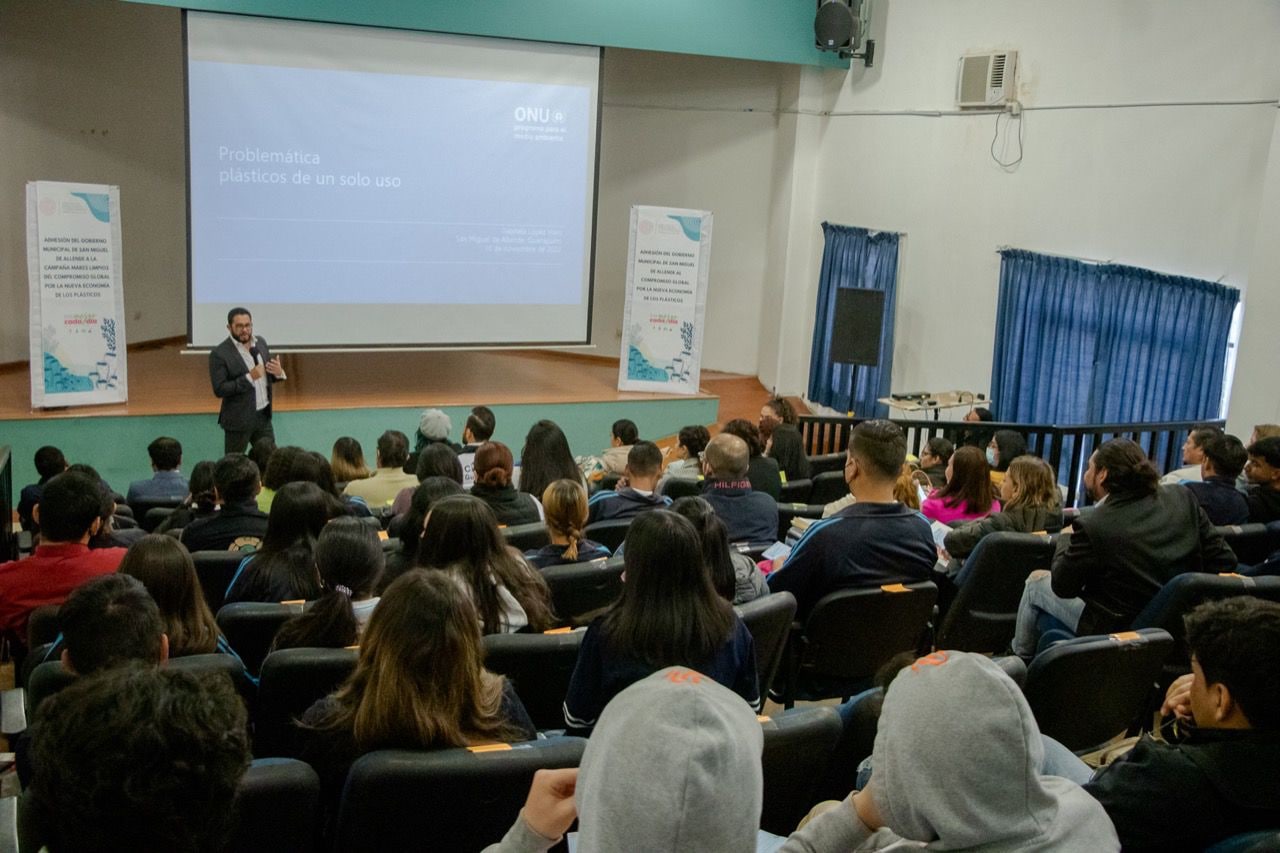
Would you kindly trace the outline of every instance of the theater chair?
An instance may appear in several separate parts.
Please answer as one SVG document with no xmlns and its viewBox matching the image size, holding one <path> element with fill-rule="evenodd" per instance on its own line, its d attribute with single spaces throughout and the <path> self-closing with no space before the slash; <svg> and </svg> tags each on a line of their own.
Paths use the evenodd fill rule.
<svg viewBox="0 0 1280 853">
<path fill-rule="evenodd" d="M 235 807 L 235 827 L 225 849 L 226 853 L 253 853 L 267 849 L 277 853 L 311 853 L 320 849 L 320 782 L 316 772 L 307 764 L 293 759 L 272 758 L 254 760 L 247 769 L 238 786 Z"/>
<path fill-rule="evenodd" d="M 386 750 L 369 753 L 357 760 L 350 770 L 338 811 L 335 849 L 350 853 L 429 849 L 440 852 L 472 853 L 501 840 L 523 807 L 535 770 L 578 767 L 586 744 L 585 739 L 564 736 L 517 744 L 427 751 Z"/>
<path fill-rule="evenodd" d="M 775 690 L 775 699 L 790 709 L 798 699 L 846 698 L 867 687 L 879 668 L 900 652 L 918 652 L 927 646 L 929 622 L 937 596 L 937 588 L 930 580 L 907 584 L 890 584 L 879 587 L 844 589 L 825 595 L 815 606 L 802 627 L 793 627 L 785 657 L 786 677 L 782 691 Z"/>
<path fill-rule="evenodd" d="M 560 630 L 541 634 L 491 634 L 483 637 L 486 669 L 509 678 L 537 730 L 565 729 L 563 705 L 585 632 Z"/>
<path fill-rule="evenodd" d="M 237 551 L 196 551 L 191 554 L 195 569 L 200 582 L 205 599 L 212 612 L 217 613 L 224 603 L 226 591 L 240 564 L 249 554 Z"/>
<path fill-rule="evenodd" d="M 553 611 L 562 625 L 583 625 L 592 615 L 614 603 L 621 595 L 624 564 L 622 557 L 551 566 L 540 571 L 550 590 Z"/>
<path fill-rule="evenodd" d="M 778 503 L 779 522 L 778 541 L 785 542 L 794 519 L 798 518 L 821 519 L 824 508 L 824 505 L 804 504 L 788 504 Z"/>
<path fill-rule="evenodd" d="M 632 518 L 624 519 L 613 519 L 598 521 L 587 525 L 582 533 L 584 537 L 607 547 L 614 554 L 623 543 Z"/>
<path fill-rule="evenodd" d="M 1165 660 L 1174 647 L 1174 639 L 1165 630 L 1150 628 L 1118 634 L 1078 637 L 1054 644 L 1034 658 L 1027 670 L 1024 692 L 1042 733 L 1054 738 L 1073 751 L 1082 754 L 1099 748 L 1111 739 L 1128 731 L 1143 715 Z"/>
<path fill-rule="evenodd" d="M 843 734 L 843 724 L 835 709 L 828 707 L 813 707 L 788 710 L 771 718 L 761 717 L 764 739 L 762 758 L 763 772 L 763 806 L 760 821 L 760 829 L 786 837 L 818 801 L 817 793 L 819 785 L 826 775 L 832 752 Z"/>
<path fill-rule="evenodd" d="M 286 621 L 303 612 L 304 606 L 299 603 L 237 602 L 225 605 L 217 611 L 216 619 L 218 626 L 228 643 L 241 659 L 251 674 L 257 675 L 279 629 Z"/>
<path fill-rule="evenodd" d="M 540 521 L 525 524 L 509 526 L 501 528 L 501 532 L 507 544 L 522 552 L 539 549 L 550 543 L 550 535 L 545 523 Z"/>
<path fill-rule="evenodd" d="M 703 480 L 674 477 L 663 483 L 662 494 L 674 501 L 684 497 L 692 497 L 701 496 Z"/>
<path fill-rule="evenodd" d="M 1236 555 L 1238 561 L 1243 565 L 1254 565 L 1264 562 L 1273 554 L 1280 550 L 1280 522 L 1272 522 L 1268 524 L 1250 523 L 1242 525 L 1220 526 L 1215 528 Z"/>
<path fill-rule="evenodd" d="M 814 482 L 810 479 L 801 479 L 782 484 L 778 499 L 779 503 L 797 503 L 806 504 L 810 502 L 810 496 Z"/>
<path fill-rule="evenodd" d="M 1021 533 L 997 532 L 984 536 L 965 560 L 962 570 L 956 577 L 957 593 L 945 612 L 936 640 L 937 648 L 984 653 L 998 653 L 1008 648 L 1013 638 L 1017 612 L 1026 579 L 1033 570 L 1050 568 L 1054 552 L 1053 540 L 1045 536 Z"/>
<path fill-rule="evenodd" d="M 850 494 L 848 485 L 845 479 L 843 469 L 834 471 L 814 475 L 812 479 L 812 488 L 807 500 L 809 504 L 824 505 L 841 499 Z"/>
<path fill-rule="evenodd" d="M 737 613 L 752 635 L 756 654 L 759 688 L 762 696 L 767 696 L 783 659 L 783 654 L 796 611 L 796 600 L 790 592 L 780 592 L 766 595 L 736 607 Z"/>
<path fill-rule="evenodd" d="M 262 663 L 254 719 L 254 754 L 261 757 L 274 756 L 298 757 L 301 750 L 301 741 L 295 723 L 315 702 L 333 692 L 355 670 L 358 654 L 356 649 L 292 648 L 270 653 Z"/>
<path fill-rule="evenodd" d="M 842 472 L 846 461 L 846 452 L 837 452 L 808 457 L 810 476 L 815 479 L 821 474 L 829 472 Z"/>
<path fill-rule="evenodd" d="M 166 509 L 171 512 L 182 504 L 183 498 L 160 498 L 156 499 L 143 499 L 132 501 L 128 505 L 132 512 L 134 518 L 145 531 L 152 533 L 166 515 L 162 513 L 156 516 L 151 516 L 150 511 L 154 509 Z"/>
</svg>

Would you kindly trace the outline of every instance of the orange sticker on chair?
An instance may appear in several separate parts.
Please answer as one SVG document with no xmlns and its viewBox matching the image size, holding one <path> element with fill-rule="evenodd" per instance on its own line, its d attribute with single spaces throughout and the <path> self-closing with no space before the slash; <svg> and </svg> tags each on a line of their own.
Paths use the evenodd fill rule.
<svg viewBox="0 0 1280 853">
<path fill-rule="evenodd" d="M 385 541 L 389 539 L 389 531 L 385 530 L 379 530 L 377 533 L 379 539 Z"/>
<path fill-rule="evenodd" d="M 467 747 L 468 751 L 475 753 L 483 753 L 501 751 L 507 751 L 512 749 L 512 745 L 505 743 L 495 743 L 493 744 L 486 744 Z"/>
<path fill-rule="evenodd" d="M 1134 631 L 1127 631 L 1110 634 L 1109 638 L 1114 641 L 1121 642 L 1126 642 L 1138 640 L 1141 638 L 1138 632 Z"/>
<path fill-rule="evenodd" d="M 759 723 L 763 724 L 771 722 L 771 717 L 764 715 L 758 715 L 757 719 Z"/>
<path fill-rule="evenodd" d="M 895 583 L 893 584 L 889 584 L 881 585 L 880 589 L 884 592 L 893 593 L 903 593 L 912 592 L 903 583 Z"/>
<path fill-rule="evenodd" d="M 545 635 L 555 635 L 572 633 L 574 629 L 571 627 L 566 626 L 547 630 L 541 633 Z"/>
</svg>

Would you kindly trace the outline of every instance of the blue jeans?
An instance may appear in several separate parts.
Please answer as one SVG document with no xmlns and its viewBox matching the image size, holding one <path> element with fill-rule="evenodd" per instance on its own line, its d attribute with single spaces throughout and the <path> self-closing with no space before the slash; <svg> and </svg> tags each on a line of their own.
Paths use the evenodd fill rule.
<svg viewBox="0 0 1280 853">
<path fill-rule="evenodd" d="M 1017 615 L 1013 651 L 1025 659 L 1033 657 L 1036 652 L 1040 634 L 1038 623 L 1042 614 L 1052 617 L 1074 633 L 1085 606 L 1084 601 L 1078 598 L 1063 599 L 1053 593 L 1050 572 L 1041 570 L 1031 573 L 1026 582 Z"/>
<path fill-rule="evenodd" d="M 1044 748 L 1044 757 L 1040 771 L 1042 775 L 1057 776 L 1082 785 L 1092 778 L 1093 770 L 1063 745 L 1049 736 L 1041 735 Z"/>
</svg>

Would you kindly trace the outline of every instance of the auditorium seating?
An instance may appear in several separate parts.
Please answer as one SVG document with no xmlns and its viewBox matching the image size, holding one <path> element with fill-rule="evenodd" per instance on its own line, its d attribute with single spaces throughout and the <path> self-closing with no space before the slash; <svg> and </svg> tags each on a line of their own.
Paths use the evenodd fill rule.
<svg viewBox="0 0 1280 853">
<path fill-rule="evenodd" d="M 236 818 L 232 835 L 225 849 L 226 853 L 249 853 L 269 849 L 275 853 L 311 853 L 320 849 L 320 782 L 316 773 L 308 764 L 295 760 L 279 758 L 253 760 L 238 785 L 235 808 Z"/>
<path fill-rule="evenodd" d="M 491 634 L 484 637 L 485 667 L 491 671 L 508 677 L 538 730 L 564 728 L 563 705 L 585 631 L 558 631 L 542 634 Z"/>
<path fill-rule="evenodd" d="M 778 541 L 785 542 L 794 519 L 799 518 L 820 519 L 824 509 L 823 505 L 778 503 L 779 522 Z"/>
<path fill-rule="evenodd" d="M 807 503 L 823 505 L 845 498 L 850 492 L 842 470 L 813 475 L 811 491 L 807 499 Z"/>
<path fill-rule="evenodd" d="M 1273 554 L 1280 550 L 1280 520 L 1269 524 L 1251 523 L 1242 525 L 1222 526 L 1216 528 L 1236 556 L 1240 564 L 1250 566 L 1264 562 Z"/>
<path fill-rule="evenodd" d="M 1008 648 L 1013 637 L 1017 611 L 1026 579 L 1033 570 L 1050 569 L 1054 551 L 1053 541 L 1048 537 L 1033 534 L 997 532 L 985 536 L 965 560 L 963 568 L 956 578 L 957 594 L 947 609 L 937 634 L 936 645 L 940 648 L 996 654 Z"/>
<path fill-rule="evenodd" d="M 797 699 L 818 699 L 838 696 L 846 698 L 867 687 L 878 669 L 899 652 L 919 652 L 927 646 L 927 629 L 937 595 L 937 588 L 930 580 L 905 585 L 895 584 L 879 587 L 844 589 L 826 595 L 816 604 L 803 626 L 792 629 L 785 658 L 786 676 L 781 690 L 775 689 L 779 702 L 791 708 Z"/>
<path fill-rule="evenodd" d="M 196 551 L 191 554 L 195 569 L 200 582 L 205 599 L 212 612 L 217 613 L 225 599 L 225 593 L 239 565 L 249 555 L 236 551 Z"/>
<path fill-rule="evenodd" d="M 819 475 L 829 472 L 842 472 L 846 461 L 846 452 L 837 452 L 808 457 L 810 476 L 816 479 Z"/>
<path fill-rule="evenodd" d="M 843 724 L 835 710 L 829 707 L 812 707 L 788 710 L 771 718 L 761 718 L 764 740 L 762 757 L 763 779 L 763 805 L 760 821 L 760 829 L 782 836 L 790 834 L 818 800 L 817 791 L 826 774 L 833 751 L 843 732 Z"/>
<path fill-rule="evenodd" d="M 500 840 L 521 811 L 535 770 L 577 767 L 587 741 L 571 737 L 554 738 L 491 748 L 437 750 L 429 752 L 394 750 L 372 752 L 356 760 L 349 773 L 338 814 L 335 849 L 350 853 L 429 848 L 433 851 L 471 853 Z"/>
<path fill-rule="evenodd" d="M 135 519 L 148 533 L 153 532 L 163 518 L 163 514 L 156 516 L 149 516 L 150 511 L 154 509 L 167 509 L 171 511 L 181 505 L 183 498 L 159 498 L 157 499 L 140 499 L 129 502 L 128 505 Z"/>
<path fill-rule="evenodd" d="M 553 611 L 562 625 L 584 625 L 589 617 L 607 607 L 618 599 L 622 591 L 622 576 L 625 567 L 622 557 L 614 557 L 607 560 L 603 559 L 548 567 L 542 570 L 542 575 L 550 590 Z"/>
<path fill-rule="evenodd" d="M 250 673 L 257 675 L 277 632 L 286 621 L 303 612 L 303 606 L 299 604 L 256 602 L 238 602 L 225 605 L 216 612 L 218 626 L 230 646 L 239 656 Z"/>
<path fill-rule="evenodd" d="M 813 484 L 812 479 L 800 479 L 782 484 L 778 499 L 779 503 L 798 503 L 805 504 L 809 503 Z"/>
<path fill-rule="evenodd" d="M 785 646 L 790 633 L 797 606 L 795 598 L 790 592 L 779 592 L 763 596 L 736 607 L 739 616 L 750 632 L 754 642 L 760 691 L 762 696 L 767 696 L 782 662 Z"/>
<path fill-rule="evenodd" d="M 301 744 L 294 722 L 316 701 L 333 692 L 355 669 L 358 653 L 355 649 L 295 648 L 272 652 L 262 663 L 255 714 L 254 739 L 254 754 L 261 756 L 298 756 Z"/>
<path fill-rule="evenodd" d="M 250 705 L 256 697 L 256 687 L 246 674 L 244 668 L 236 658 L 229 655 L 214 653 L 173 658 L 167 661 L 166 667 L 202 674 L 222 673 L 228 676 L 245 702 Z M 59 657 L 37 665 L 32 671 L 26 690 L 26 707 L 28 720 L 34 719 L 35 713 L 43 701 L 71 684 L 78 676 L 64 668 Z"/>
<path fill-rule="evenodd" d="M 662 494 L 674 501 L 683 497 L 700 496 L 702 489 L 702 480 L 698 479 L 680 478 L 674 477 L 665 481 L 662 487 Z"/>
<path fill-rule="evenodd" d="M 507 544 L 522 552 L 539 549 L 550 543 L 550 535 L 545 523 L 540 521 L 525 524 L 502 527 L 501 531 Z"/>
<path fill-rule="evenodd" d="M 615 553 L 624 541 L 631 519 L 612 519 L 595 522 L 586 526 L 583 533 L 584 537 L 607 547 L 611 553 Z"/>
<path fill-rule="evenodd" d="M 1052 645 L 1033 659 L 1027 670 L 1024 692 L 1042 733 L 1056 739 L 1069 749 L 1082 754 L 1098 748 L 1138 723 L 1149 703 L 1165 660 L 1174 647 L 1174 639 L 1165 630 L 1149 628 L 1134 632 L 1074 638 Z"/>
</svg>

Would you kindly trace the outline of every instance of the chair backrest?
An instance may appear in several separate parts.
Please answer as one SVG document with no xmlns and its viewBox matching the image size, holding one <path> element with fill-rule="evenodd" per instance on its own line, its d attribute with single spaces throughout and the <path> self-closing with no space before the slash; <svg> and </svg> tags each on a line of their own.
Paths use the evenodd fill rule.
<svg viewBox="0 0 1280 853">
<path fill-rule="evenodd" d="M 243 664 L 234 656 L 221 653 L 210 653 L 171 658 L 164 664 L 167 668 L 186 671 L 202 676 L 209 675 L 224 674 L 231 679 L 233 685 L 248 707 L 252 708 L 256 699 L 257 686 L 250 678 Z"/>
<path fill-rule="evenodd" d="M 1053 645 L 1033 659 L 1027 671 L 1024 693 L 1042 732 L 1076 752 L 1092 750 L 1127 730 L 1142 714 L 1159 676 L 1165 659 L 1174 647 L 1174 639 L 1165 630 L 1151 628 L 1118 634 L 1080 637 Z"/>
<path fill-rule="evenodd" d="M 838 471 L 842 472 L 846 461 L 846 452 L 836 452 L 808 457 L 810 476 L 815 479 L 820 475 L 824 473 Z"/>
<path fill-rule="evenodd" d="M 272 758 L 253 760 L 241 779 L 237 789 L 235 827 L 225 849 L 226 853 L 254 853 L 268 848 L 277 853 L 309 853 L 319 850 L 320 820 L 320 781 L 317 774 L 308 764 L 293 759 Z"/>
<path fill-rule="evenodd" d="M 1253 523 L 1241 525 L 1222 526 L 1215 528 L 1236 555 L 1239 562 L 1244 565 L 1254 565 L 1265 561 L 1280 548 L 1280 523 L 1272 522 L 1271 524 Z"/>
<path fill-rule="evenodd" d="M 624 560 L 620 557 L 552 566 L 542 569 L 542 576 L 549 586 L 553 610 L 562 624 L 576 625 L 584 623 L 590 615 L 614 603 L 622 594 L 622 576 L 624 569 Z"/>
<path fill-rule="evenodd" d="M 299 757 L 302 744 L 295 722 L 318 700 L 332 693 L 355 669 L 358 653 L 355 649 L 293 648 L 272 652 L 262 663 L 255 710 L 254 755 Z"/>
<path fill-rule="evenodd" d="M 48 660 L 54 660 L 60 657 L 61 645 L 54 642 L 48 642 L 31 648 L 23 659 L 18 674 L 16 686 L 27 688 L 35 668 Z M 51 656 L 57 644 L 56 654 Z"/>
<path fill-rule="evenodd" d="M 785 542 L 794 519 L 800 518 L 821 519 L 825 506 L 814 504 L 803 504 L 779 503 L 778 507 L 779 521 L 778 541 Z"/>
<path fill-rule="evenodd" d="M 503 527 L 501 531 L 507 544 L 523 552 L 540 548 L 550 543 L 550 536 L 548 528 L 544 522 L 539 521 L 525 524 Z"/>
<path fill-rule="evenodd" d="M 697 479 L 678 477 L 672 477 L 663 484 L 662 494 L 674 500 L 684 497 L 692 497 L 701 495 L 702 481 Z"/>
<path fill-rule="evenodd" d="M 784 648 L 792 627 L 797 605 L 794 595 L 789 592 L 780 592 L 763 596 L 736 608 L 739 616 L 752 634 L 755 648 L 760 692 L 762 696 L 767 696 L 782 660 Z"/>
<path fill-rule="evenodd" d="M 937 588 L 930 580 L 907 584 L 890 584 L 879 587 L 843 589 L 826 595 L 814 607 L 803 628 L 801 639 L 800 673 L 808 679 L 857 680 L 871 677 L 896 653 L 919 650 L 937 595 Z"/>
<path fill-rule="evenodd" d="M 167 519 L 175 512 L 175 507 L 158 507 L 150 507 L 142 517 L 141 526 L 149 533 L 154 532 Z"/>
<path fill-rule="evenodd" d="M 225 605 L 217 611 L 216 619 L 219 627 L 231 647 L 240 657 L 251 674 L 257 675 L 277 632 L 284 623 L 303 611 L 302 605 L 259 602 L 237 602 Z"/>
<path fill-rule="evenodd" d="M 152 509 L 167 509 L 171 511 L 182 504 L 183 498 L 174 498 L 143 499 L 132 501 L 128 505 L 133 514 L 134 519 L 138 521 L 141 527 L 149 532 L 153 531 L 163 518 L 163 515 L 156 517 L 149 525 L 148 516 Z"/>
<path fill-rule="evenodd" d="M 843 498 L 850 493 L 844 474 L 843 469 L 836 471 L 830 471 L 812 476 L 812 488 L 808 499 L 808 503 L 823 505 Z"/>
<path fill-rule="evenodd" d="M 237 551 L 196 551 L 191 554 L 195 569 L 200 582 L 205 599 L 213 613 L 217 613 L 225 599 L 225 592 L 240 564 L 248 555 Z"/>
<path fill-rule="evenodd" d="M 623 543 L 632 518 L 612 519 L 595 522 L 586 526 L 583 534 L 586 538 L 603 545 L 612 552 L 616 552 L 618 548 Z"/>
<path fill-rule="evenodd" d="M 60 635 L 60 625 L 58 617 L 60 605 L 52 604 L 35 607 L 28 616 L 26 644 L 29 649 L 54 641 Z"/>
<path fill-rule="evenodd" d="M 595 483 L 593 488 L 590 489 L 592 493 L 600 491 L 612 490 L 616 490 L 617 486 L 621 479 L 621 475 L 616 473 L 604 473 Z"/>
<path fill-rule="evenodd" d="M 563 705 L 585 631 L 572 631 L 543 634 L 493 634 L 484 636 L 485 668 L 508 677 L 538 730 L 564 728 Z"/>
<path fill-rule="evenodd" d="M 1166 663 L 1183 671 L 1189 670 L 1189 660 L 1185 646 L 1185 632 L 1183 622 L 1185 615 L 1201 603 L 1239 595 L 1252 595 L 1272 601 L 1280 601 L 1280 577 L 1246 577 L 1235 574 L 1213 574 L 1197 572 L 1184 572 L 1171 579 L 1137 616 L 1132 625 L 1133 629 L 1158 628 L 1169 633 L 1174 639 L 1174 647 Z"/>
<path fill-rule="evenodd" d="M 760 821 L 760 829 L 782 836 L 788 835 L 817 802 L 817 789 L 826 774 L 831 755 L 843 733 L 841 718 L 832 707 L 807 707 L 788 710 L 762 722 L 764 739 L 762 759 L 763 771 L 763 806 Z"/>
<path fill-rule="evenodd" d="M 1055 545 L 1049 537 L 1024 533 L 996 532 L 985 536 L 966 559 L 958 580 L 958 592 L 945 615 L 935 643 L 940 648 L 994 654 L 1008 648 L 1013 637 L 1018 607 L 1027 578 L 1032 571 L 1051 568 Z"/>
<path fill-rule="evenodd" d="M 783 483 L 778 498 L 779 503 L 809 503 L 813 484 L 812 479 L 802 479 Z"/>
<path fill-rule="evenodd" d="M 63 667 L 60 658 L 55 658 L 38 665 L 32 671 L 26 688 L 26 708 L 28 720 L 33 720 L 40 705 L 44 700 L 62 690 L 74 681 L 77 676 Z"/>
<path fill-rule="evenodd" d="M 526 799 L 535 770 L 577 767 L 587 742 L 581 738 L 555 737 L 492 750 L 449 749 L 430 752 L 391 750 L 368 753 L 354 763 L 347 778 L 338 813 L 335 849 L 350 852 L 420 849 L 427 843 L 434 851 L 476 851 L 499 841 L 516 819 Z"/>
</svg>

